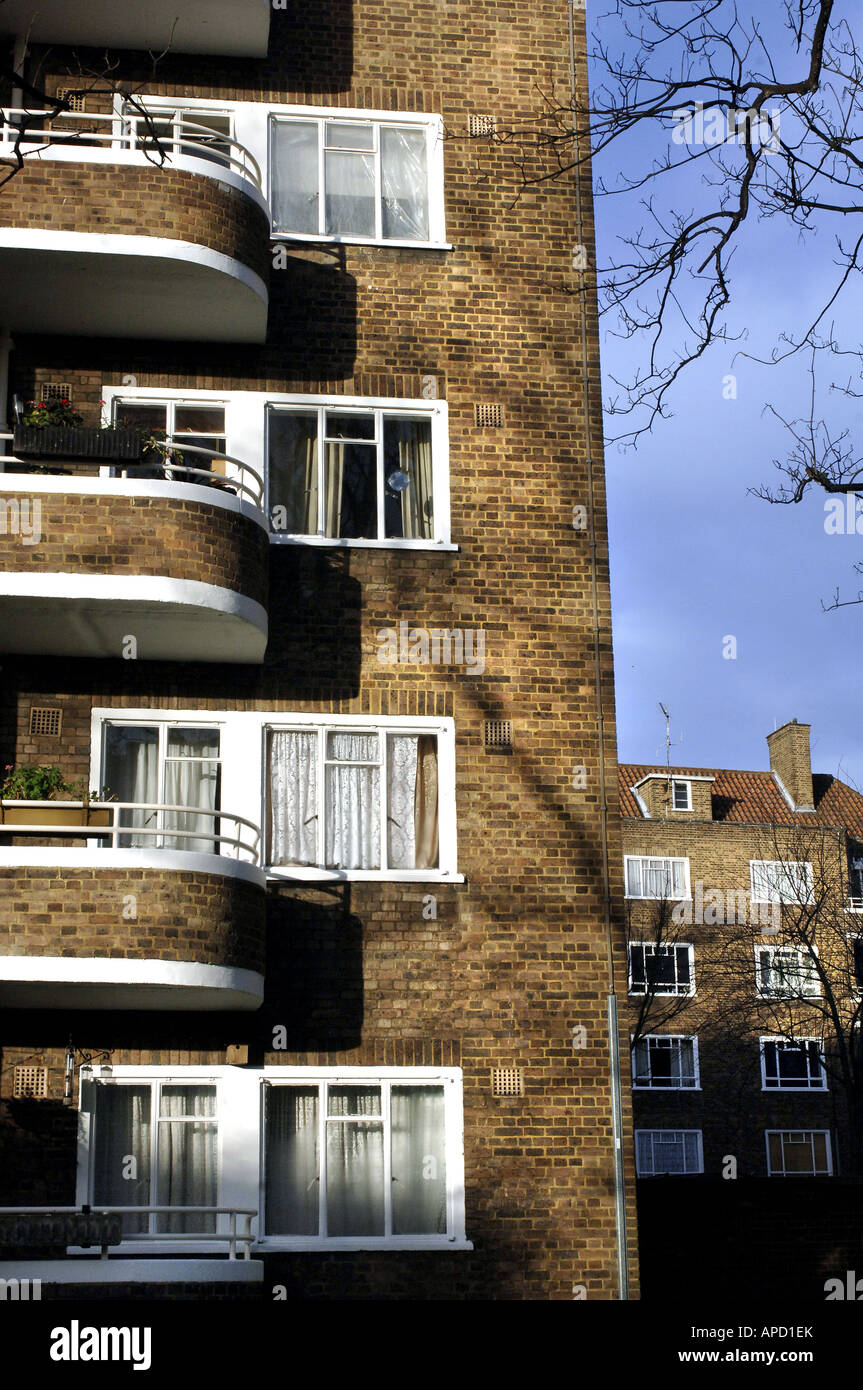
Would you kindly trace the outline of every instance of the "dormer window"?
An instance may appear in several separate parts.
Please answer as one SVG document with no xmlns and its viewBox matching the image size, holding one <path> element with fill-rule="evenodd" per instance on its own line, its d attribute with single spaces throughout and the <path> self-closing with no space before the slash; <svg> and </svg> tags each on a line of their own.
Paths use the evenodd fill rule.
<svg viewBox="0 0 863 1390">
<path fill-rule="evenodd" d="M 690 811 L 692 807 L 691 784 L 688 780 L 672 779 L 672 806 L 675 811 Z"/>
</svg>

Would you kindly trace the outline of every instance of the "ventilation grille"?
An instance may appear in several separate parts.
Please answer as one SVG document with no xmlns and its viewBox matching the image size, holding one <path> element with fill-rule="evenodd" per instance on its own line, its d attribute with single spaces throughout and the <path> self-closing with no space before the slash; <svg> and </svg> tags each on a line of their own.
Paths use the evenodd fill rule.
<svg viewBox="0 0 863 1390">
<path fill-rule="evenodd" d="M 470 137 L 489 137 L 496 134 L 496 119 L 493 115 L 485 114 L 473 114 L 469 116 L 468 129 Z"/>
<path fill-rule="evenodd" d="M 20 1099 L 29 1098 L 36 1099 L 48 1098 L 48 1070 L 46 1066 L 19 1065 L 14 1067 L 13 1082 L 13 1099 Z"/>
<path fill-rule="evenodd" d="M 60 736 L 62 727 L 62 711 L 56 708 L 40 707 L 31 707 L 30 712 L 29 732 L 31 736 L 56 738 Z"/>
<path fill-rule="evenodd" d="M 85 94 L 79 91 L 67 88 L 59 88 L 54 95 L 57 101 L 66 101 L 70 110 L 74 112 L 85 111 Z"/>
<path fill-rule="evenodd" d="M 72 387 L 70 383 L 45 382 L 41 384 L 40 393 L 40 399 L 45 402 L 67 400 L 71 402 L 72 392 Z"/>
<path fill-rule="evenodd" d="M 486 751 L 511 751 L 513 747 L 513 739 L 512 722 L 508 720 L 486 720 L 484 724 L 484 744 Z"/>
<path fill-rule="evenodd" d="M 492 1095 L 496 1097 L 524 1097 L 524 1076 L 522 1068 L 491 1068 L 491 1085 Z"/>
<path fill-rule="evenodd" d="M 475 403 L 474 407 L 475 419 L 475 426 L 483 428 L 498 428 L 504 425 L 503 405 L 492 403 Z"/>
</svg>

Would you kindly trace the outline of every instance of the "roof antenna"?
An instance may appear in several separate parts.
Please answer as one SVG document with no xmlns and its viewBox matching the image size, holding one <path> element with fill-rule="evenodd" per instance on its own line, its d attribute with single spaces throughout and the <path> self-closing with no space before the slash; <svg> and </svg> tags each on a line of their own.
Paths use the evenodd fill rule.
<svg viewBox="0 0 863 1390">
<path fill-rule="evenodd" d="M 670 725 L 670 714 L 662 702 L 659 702 L 659 708 L 665 720 L 666 730 L 665 746 L 666 754 L 665 760 L 666 766 L 666 771 L 670 774 L 670 750 L 671 746 Z"/>
</svg>

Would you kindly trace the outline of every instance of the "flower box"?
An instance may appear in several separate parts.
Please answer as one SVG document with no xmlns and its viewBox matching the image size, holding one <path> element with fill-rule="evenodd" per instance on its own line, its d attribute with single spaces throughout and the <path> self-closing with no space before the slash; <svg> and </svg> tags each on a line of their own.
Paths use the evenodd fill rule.
<svg viewBox="0 0 863 1390">
<path fill-rule="evenodd" d="M 0 802 L 0 825 L 10 826 L 81 827 L 109 827 L 112 822 L 112 813 L 109 808 L 93 804 L 86 806 L 59 803 L 51 807 L 19 801 Z"/>
<path fill-rule="evenodd" d="M 140 461 L 142 450 L 142 436 L 137 430 L 89 428 L 70 426 L 21 426 L 14 428 L 13 451 L 16 456 L 23 457 L 75 460 Z"/>
</svg>

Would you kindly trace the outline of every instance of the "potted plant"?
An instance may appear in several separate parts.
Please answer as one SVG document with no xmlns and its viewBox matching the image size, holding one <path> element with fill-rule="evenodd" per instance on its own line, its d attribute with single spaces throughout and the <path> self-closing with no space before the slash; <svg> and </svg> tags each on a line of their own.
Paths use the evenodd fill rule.
<svg viewBox="0 0 863 1390">
<path fill-rule="evenodd" d="M 85 428 L 81 414 L 72 409 L 69 399 L 53 401 L 28 402 L 13 431 L 13 451 L 19 457 L 76 460 L 140 460 L 142 445 L 140 431 L 110 427 Z"/>
<path fill-rule="evenodd" d="M 102 797 L 98 792 L 85 790 L 82 781 L 70 786 L 58 768 L 41 765 L 22 765 L 16 766 L 9 764 L 4 767 L 5 776 L 0 788 L 0 824 L 11 826 L 36 825 L 43 826 L 108 826 L 111 822 L 111 812 L 103 807 L 93 811 L 90 804 L 108 798 L 107 788 L 103 790 Z M 58 801 L 57 807 L 27 806 L 26 802 L 43 802 Z M 82 804 L 76 805 L 63 804 L 64 797 Z"/>
</svg>

